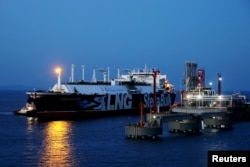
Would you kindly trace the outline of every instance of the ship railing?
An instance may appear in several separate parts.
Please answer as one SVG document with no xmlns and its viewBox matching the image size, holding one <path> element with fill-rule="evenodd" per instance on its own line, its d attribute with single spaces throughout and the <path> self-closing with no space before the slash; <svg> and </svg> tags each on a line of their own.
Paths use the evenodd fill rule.
<svg viewBox="0 0 250 167">
<path fill-rule="evenodd" d="M 218 112 L 224 112 L 228 111 L 227 108 L 228 107 L 176 107 L 172 109 L 173 112 L 182 113 L 196 113 L 198 114 L 203 113 Z"/>
<path fill-rule="evenodd" d="M 217 96 L 219 95 L 212 96 L 214 95 L 210 96 L 212 95 L 201 95 L 203 96 L 199 95 L 192 95 L 188 97 L 185 99 L 192 100 L 198 100 L 196 101 L 203 100 L 207 100 L 222 101 L 229 101 L 233 98 L 232 97 L 231 95 L 225 95 Z"/>
</svg>

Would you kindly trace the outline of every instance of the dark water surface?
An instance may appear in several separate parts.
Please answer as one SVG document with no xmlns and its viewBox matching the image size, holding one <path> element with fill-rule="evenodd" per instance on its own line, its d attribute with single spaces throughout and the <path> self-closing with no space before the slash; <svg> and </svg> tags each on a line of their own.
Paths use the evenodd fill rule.
<svg viewBox="0 0 250 167">
<path fill-rule="evenodd" d="M 208 150 L 250 150 L 250 122 L 243 122 L 235 123 L 232 130 L 217 131 L 210 131 L 204 130 L 201 134 L 197 135 L 169 134 L 167 125 L 164 125 L 164 133 L 159 140 L 130 140 L 125 138 L 124 130 L 124 126 L 128 121 L 128 116 L 123 116 L 112 118 L 107 118 L 78 121 L 61 121 L 39 122 L 27 118 L 22 116 L 14 116 L 12 112 L 17 109 L 25 105 L 26 97 L 23 91 L 0 91 L 0 166 L 177 166 L 207 166 L 207 154 Z M 139 117 L 130 117 L 131 122 L 139 121 Z"/>
</svg>

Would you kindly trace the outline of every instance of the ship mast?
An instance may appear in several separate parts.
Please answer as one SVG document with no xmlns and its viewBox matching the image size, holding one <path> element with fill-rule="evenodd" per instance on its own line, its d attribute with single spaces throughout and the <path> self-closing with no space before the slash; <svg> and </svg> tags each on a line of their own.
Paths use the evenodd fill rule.
<svg viewBox="0 0 250 167">
<path fill-rule="evenodd" d="M 94 67 L 93 69 L 92 82 L 96 82 L 96 69 Z"/>
<path fill-rule="evenodd" d="M 110 67 L 107 67 L 107 80 L 109 83 L 110 79 Z"/>
<path fill-rule="evenodd" d="M 85 71 L 84 73 L 85 68 L 83 64 L 81 67 L 82 67 L 82 81 L 84 81 L 84 77 L 86 77 L 84 75 Z"/>
<path fill-rule="evenodd" d="M 61 73 L 62 69 L 59 67 L 58 66 L 55 70 L 56 73 L 58 74 L 57 79 L 58 79 L 57 84 L 57 91 L 61 91 Z"/>
<path fill-rule="evenodd" d="M 74 64 L 72 64 L 71 67 L 71 82 L 74 82 Z"/>
</svg>

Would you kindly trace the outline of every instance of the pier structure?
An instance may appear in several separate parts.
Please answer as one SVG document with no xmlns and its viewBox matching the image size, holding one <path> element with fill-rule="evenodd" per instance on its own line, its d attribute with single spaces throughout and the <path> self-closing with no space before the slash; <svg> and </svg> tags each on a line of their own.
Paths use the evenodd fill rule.
<svg viewBox="0 0 250 167">
<path fill-rule="evenodd" d="M 127 137 L 133 139 L 137 139 L 141 138 L 142 139 L 146 138 L 150 138 L 154 139 L 161 135 L 163 131 L 163 127 L 160 119 L 158 117 L 157 119 L 153 119 L 155 120 L 150 122 L 144 123 L 141 127 L 139 123 L 131 124 L 126 125 L 125 128 L 125 133 Z"/>
<path fill-rule="evenodd" d="M 151 122 L 155 119 L 160 119 L 162 124 L 163 123 L 167 123 L 169 131 L 175 133 L 179 132 L 184 133 L 199 133 L 202 128 L 217 128 L 221 129 L 222 128 L 224 129 L 231 128 L 233 123 L 229 116 L 229 113 L 223 108 L 213 108 L 215 109 L 207 108 L 209 109 L 201 108 L 199 109 L 195 108 L 195 109 L 183 107 L 183 108 L 179 107 L 181 108 L 173 108 L 171 113 L 148 113 L 146 116 L 146 120 L 147 122 Z"/>
<path fill-rule="evenodd" d="M 150 121 L 145 122 L 144 119 L 143 112 L 144 106 L 142 100 L 140 100 L 140 121 L 137 123 L 133 124 L 129 124 L 125 125 L 125 133 L 127 137 L 133 139 L 142 138 L 142 139 L 150 137 L 154 139 L 158 137 L 158 135 L 161 135 L 163 131 L 162 123 L 160 118 L 156 118 Z"/>
<path fill-rule="evenodd" d="M 151 136 L 158 135 L 162 134 L 162 124 L 167 123 L 170 132 L 193 133 L 199 133 L 203 127 L 208 128 L 225 128 L 231 128 L 233 123 L 230 117 L 230 112 L 229 107 L 236 103 L 244 101 L 245 97 L 238 95 L 233 95 L 229 96 L 225 95 L 221 95 L 221 85 L 219 84 L 219 91 L 217 95 L 211 87 L 205 87 L 205 70 L 201 69 L 197 71 L 197 63 L 191 62 L 186 62 L 185 68 L 185 72 L 184 81 L 186 88 L 186 90 L 181 91 L 181 101 L 180 106 L 173 107 L 167 112 L 161 112 L 157 110 L 156 88 L 156 84 L 155 79 L 159 73 L 157 71 L 153 71 L 154 84 L 153 91 L 154 94 L 152 110 L 150 113 L 146 114 L 145 122 L 142 127 L 142 125 L 135 126 L 129 125 L 125 126 L 125 134 L 130 138 L 135 138 L 145 136 Z M 220 84 L 221 78 L 221 74 L 218 78 Z"/>
<path fill-rule="evenodd" d="M 230 113 L 223 108 L 219 109 L 220 108 L 210 109 L 212 108 L 206 109 L 202 109 L 174 108 L 171 113 L 161 112 L 157 113 L 155 112 L 147 113 L 143 119 L 142 115 L 142 111 L 141 113 L 140 122 L 133 124 L 127 124 L 125 127 L 125 134 L 128 138 L 133 139 L 156 138 L 163 133 L 163 123 L 168 123 L 168 131 L 174 133 L 180 133 L 195 134 L 200 133 L 203 128 L 227 129 L 231 128 L 233 123 L 229 116 Z"/>
<path fill-rule="evenodd" d="M 203 122 L 204 127 L 209 128 L 231 128 L 233 123 L 232 119 L 230 117 L 231 112 L 228 111 L 227 108 L 223 107 L 200 107 L 196 108 L 189 107 L 191 108 L 185 107 L 177 107 L 179 108 L 174 108 L 173 107 L 172 112 L 177 113 L 184 113 L 193 114 L 193 116 L 197 118 L 202 124 Z"/>
</svg>

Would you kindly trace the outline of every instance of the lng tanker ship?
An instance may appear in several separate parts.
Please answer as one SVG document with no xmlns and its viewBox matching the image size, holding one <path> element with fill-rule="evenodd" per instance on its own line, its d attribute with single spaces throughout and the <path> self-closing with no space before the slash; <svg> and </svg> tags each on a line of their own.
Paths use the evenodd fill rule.
<svg viewBox="0 0 250 167">
<path fill-rule="evenodd" d="M 65 119 L 90 118 L 127 114 L 139 114 L 139 103 L 141 98 L 143 100 L 145 111 L 168 111 L 175 100 L 175 94 L 173 85 L 168 82 L 166 75 L 162 75 L 159 70 L 146 68 L 140 69 L 126 70 L 126 74 L 120 75 L 120 69 L 117 73 L 117 78 L 109 80 L 109 68 L 102 70 L 104 78 L 104 81 L 97 81 L 95 76 L 96 70 L 94 68 L 93 73 L 92 81 L 88 82 L 84 81 L 84 77 L 81 81 L 75 82 L 73 79 L 73 74 L 74 68 L 72 64 L 71 81 L 66 83 L 61 83 L 61 69 L 57 68 L 58 80 L 51 90 L 47 91 L 36 91 L 26 92 L 28 98 L 25 107 L 15 112 L 15 114 L 21 114 L 33 117 L 37 117 L 39 119 Z M 158 106 L 153 106 L 155 100 L 157 105 Z M 83 71 L 83 77 L 84 75 L 84 69 Z"/>
</svg>

